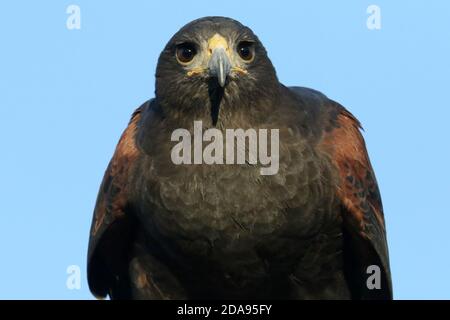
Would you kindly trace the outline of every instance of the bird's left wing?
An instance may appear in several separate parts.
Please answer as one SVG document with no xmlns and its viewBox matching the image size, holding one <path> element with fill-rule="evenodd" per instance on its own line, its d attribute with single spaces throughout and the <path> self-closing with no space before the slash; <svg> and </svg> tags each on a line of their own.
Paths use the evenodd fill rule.
<svg viewBox="0 0 450 320">
<path fill-rule="evenodd" d="M 321 143 L 320 147 L 330 158 L 336 169 L 339 182 L 336 191 L 342 205 L 342 215 L 344 226 L 344 254 L 347 274 L 350 284 L 350 288 L 355 298 L 368 299 L 392 299 L 392 288 L 384 217 L 380 194 L 374 172 L 370 163 L 364 140 L 360 131 L 361 127 L 357 119 L 343 107 L 330 100 L 332 112 L 336 115 L 332 129 L 326 131 Z M 381 272 L 380 289 L 370 288 L 367 281 L 377 266 Z"/>
</svg>

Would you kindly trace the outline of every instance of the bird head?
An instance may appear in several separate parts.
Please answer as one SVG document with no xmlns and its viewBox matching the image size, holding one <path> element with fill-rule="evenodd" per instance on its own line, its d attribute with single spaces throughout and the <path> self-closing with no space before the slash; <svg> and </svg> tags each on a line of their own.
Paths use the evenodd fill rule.
<svg viewBox="0 0 450 320">
<path fill-rule="evenodd" d="M 213 113 L 213 124 L 217 119 L 220 109 L 225 103 L 227 109 L 240 108 L 253 104 L 261 98 L 267 96 L 273 96 L 273 91 L 278 88 L 278 82 L 275 71 L 263 45 L 255 34 L 247 27 L 232 19 L 223 17 L 206 17 L 191 22 L 180 29 L 170 40 L 162 52 L 159 59 L 156 74 L 156 97 L 168 109 L 184 110 L 201 112 L 206 109 L 217 112 L 216 120 Z"/>
</svg>

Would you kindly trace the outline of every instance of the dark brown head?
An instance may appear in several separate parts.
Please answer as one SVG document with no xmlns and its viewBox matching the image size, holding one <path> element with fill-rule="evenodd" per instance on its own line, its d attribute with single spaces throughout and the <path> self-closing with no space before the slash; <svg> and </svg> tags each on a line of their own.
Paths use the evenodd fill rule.
<svg viewBox="0 0 450 320">
<path fill-rule="evenodd" d="M 279 86 L 274 67 L 268 57 L 265 49 L 255 34 L 247 27 L 232 19 L 223 17 L 206 17 L 191 22 L 179 30 L 168 43 L 162 52 L 159 59 L 156 74 L 156 97 L 164 109 L 179 112 L 186 111 L 193 115 L 197 114 L 201 115 L 207 110 L 210 114 L 214 125 L 218 121 L 219 109 L 228 108 L 228 112 L 235 108 L 245 108 L 255 104 L 264 97 L 273 97 Z"/>
</svg>

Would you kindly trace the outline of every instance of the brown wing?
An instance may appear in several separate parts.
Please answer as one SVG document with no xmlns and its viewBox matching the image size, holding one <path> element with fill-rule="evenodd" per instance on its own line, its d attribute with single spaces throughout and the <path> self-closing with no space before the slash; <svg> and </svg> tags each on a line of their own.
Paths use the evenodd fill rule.
<svg viewBox="0 0 450 320">
<path fill-rule="evenodd" d="M 339 183 L 337 187 L 337 193 L 342 203 L 342 211 L 345 239 L 344 248 L 345 266 L 350 285 L 355 298 L 370 299 L 392 299 L 392 289 L 385 226 L 382 204 L 380 195 L 374 172 L 370 163 L 365 144 L 360 131 L 361 127 L 357 119 L 343 107 L 333 102 L 334 110 L 338 114 L 332 130 L 327 132 L 321 144 L 322 150 L 329 154 L 338 172 Z M 367 286 L 367 280 L 372 274 L 372 270 L 369 274 L 366 268 L 372 265 L 377 265 L 381 271 L 381 289 L 375 289 L 369 290 Z"/>
<path fill-rule="evenodd" d="M 122 274 L 126 274 L 126 250 L 130 243 L 130 235 L 132 227 L 132 216 L 128 214 L 129 184 L 130 171 L 139 155 L 139 151 L 136 147 L 134 138 L 138 122 L 141 116 L 141 112 L 148 102 L 135 111 L 128 126 L 122 135 L 117 146 L 114 154 L 108 166 L 101 184 L 95 207 L 90 233 L 88 256 L 88 281 L 91 292 L 98 297 L 106 297 L 117 283 L 117 278 Z"/>
</svg>

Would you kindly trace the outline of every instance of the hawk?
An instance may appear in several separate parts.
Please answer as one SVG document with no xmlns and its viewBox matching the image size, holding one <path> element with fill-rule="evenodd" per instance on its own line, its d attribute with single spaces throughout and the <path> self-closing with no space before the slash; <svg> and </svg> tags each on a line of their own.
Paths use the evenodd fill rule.
<svg viewBox="0 0 450 320">
<path fill-rule="evenodd" d="M 317 91 L 301 87 L 287 87 L 280 83 L 265 48 L 251 29 L 232 19 L 223 17 L 206 17 L 191 22 L 182 28 L 171 38 L 159 57 L 156 73 L 155 96 L 136 110 L 121 137 L 101 183 L 93 217 L 88 250 L 88 279 L 90 290 L 95 296 L 116 299 L 392 299 L 392 291 L 385 223 L 379 190 L 357 119 L 341 105 Z M 240 164 L 174 163 L 171 158 L 174 142 L 171 134 L 180 127 L 193 136 L 196 121 L 201 121 L 204 129 L 214 129 L 225 134 L 228 129 L 278 130 L 278 169 L 276 174 L 261 175 L 263 164 L 246 161 Z"/>
</svg>

